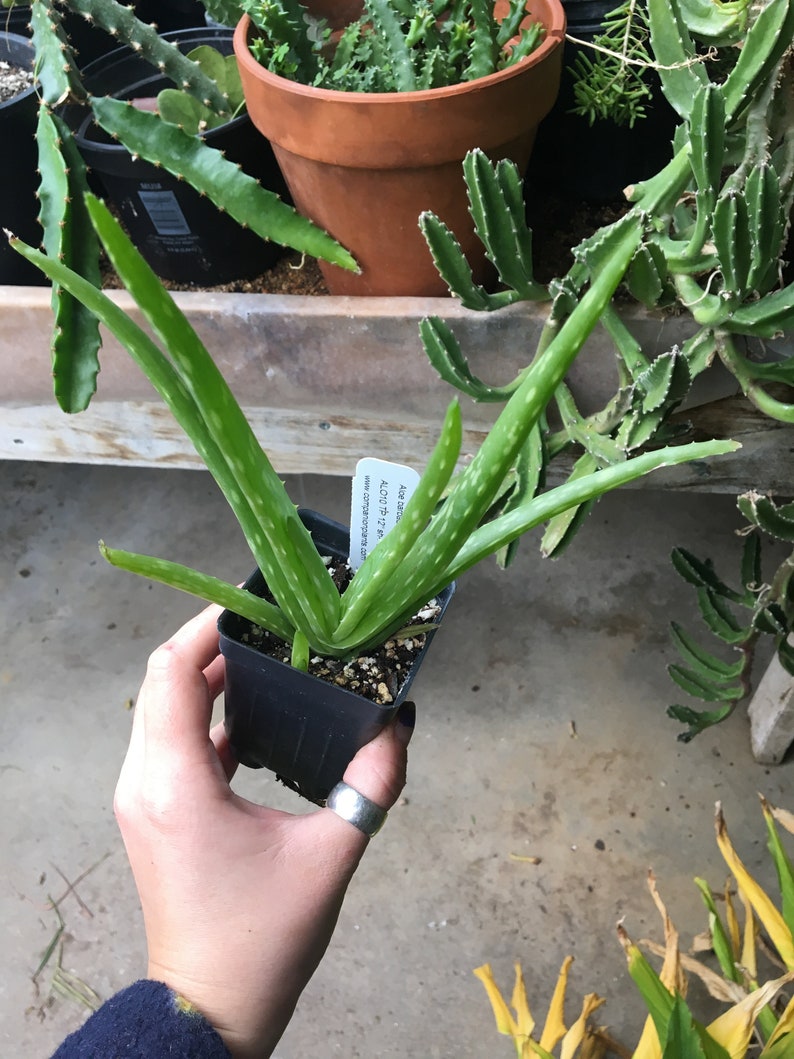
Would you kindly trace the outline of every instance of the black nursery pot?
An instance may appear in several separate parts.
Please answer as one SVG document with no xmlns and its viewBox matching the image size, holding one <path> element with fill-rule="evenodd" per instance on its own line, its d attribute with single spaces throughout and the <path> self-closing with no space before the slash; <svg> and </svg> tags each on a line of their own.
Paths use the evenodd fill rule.
<svg viewBox="0 0 794 1059">
<path fill-rule="evenodd" d="M 252 625 L 230 611 L 224 611 L 218 622 L 221 651 L 226 661 L 225 696 L 225 728 L 235 757 L 245 766 L 272 770 L 283 783 L 314 803 L 322 804 L 358 750 L 378 734 L 393 717 L 404 700 L 435 633 L 427 633 L 426 642 L 392 704 L 383 706 L 345 689 L 323 681 L 263 654 L 241 639 Z M 349 550 L 349 529 L 311 511 L 299 512 L 321 554 L 347 559 Z M 439 623 L 455 590 L 454 582 L 437 597 L 441 608 Z M 265 584 L 258 569 L 244 586 L 259 595 Z"/>
<path fill-rule="evenodd" d="M 646 117 L 635 122 L 633 127 L 619 125 L 610 120 L 597 120 L 591 125 L 587 118 L 571 113 L 575 103 L 573 68 L 580 54 L 584 53 L 592 58 L 595 53 L 585 46 L 565 40 L 563 66 L 559 93 L 554 107 L 540 126 L 528 173 L 528 179 L 535 190 L 551 189 L 570 201 L 603 204 L 622 200 L 625 186 L 655 174 L 669 159 L 671 142 L 678 117 L 663 95 L 656 74 L 650 84 L 652 96 L 646 103 Z M 603 19 L 616 7 L 616 0 L 563 0 L 566 16 L 566 31 L 569 36 L 591 43 L 602 32 Z"/>
<path fill-rule="evenodd" d="M 43 238 L 38 221 L 39 208 L 36 193 L 39 181 L 37 173 L 37 155 L 34 137 L 37 122 L 38 100 L 35 87 L 32 87 L 0 104 L 0 144 L 5 148 L 3 162 L 0 166 L 0 229 L 5 228 L 33 246 L 38 246 Z M 0 284 L 19 285 L 43 285 L 49 282 L 42 273 L 13 250 L 0 231 Z M 33 68 L 35 52 L 30 40 L 23 36 L 0 31 L 0 60 L 21 68 Z M 0 26 L 4 9 L 0 8 Z"/>
<path fill-rule="evenodd" d="M 93 122 L 89 109 L 69 105 L 62 114 L 73 130 L 79 150 L 107 199 L 115 206 L 130 236 L 151 267 L 161 278 L 179 283 L 209 286 L 255 277 L 272 265 L 285 251 L 239 225 L 188 184 L 145 161 L 133 158 L 123 146 L 115 143 Z M 87 88 L 93 95 L 108 95 L 119 99 L 150 98 L 173 83 L 132 49 L 123 46 L 89 64 L 82 73 Z M 246 113 L 204 134 L 205 143 L 221 151 L 269 189 L 286 198 L 286 187 L 269 145 L 257 131 Z M 227 54 L 232 54 L 233 29 L 202 27 L 164 34 L 164 38 L 175 41 L 185 54 L 203 43 Z"/>
</svg>

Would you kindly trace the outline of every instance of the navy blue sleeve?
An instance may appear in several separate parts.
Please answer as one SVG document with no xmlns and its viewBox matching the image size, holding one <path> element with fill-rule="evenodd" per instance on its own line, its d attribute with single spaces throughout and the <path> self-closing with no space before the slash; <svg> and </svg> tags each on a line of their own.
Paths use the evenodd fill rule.
<svg viewBox="0 0 794 1059">
<path fill-rule="evenodd" d="M 159 1059 L 169 1057 L 184 1059 L 231 1059 L 231 1055 L 217 1032 L 191 1004 L 160 982 L 142 980 L 114 995 L 93 1014 L 81 1028 L 66 1038 L 54 1054 L 53 1059 Z"/>
</svg>

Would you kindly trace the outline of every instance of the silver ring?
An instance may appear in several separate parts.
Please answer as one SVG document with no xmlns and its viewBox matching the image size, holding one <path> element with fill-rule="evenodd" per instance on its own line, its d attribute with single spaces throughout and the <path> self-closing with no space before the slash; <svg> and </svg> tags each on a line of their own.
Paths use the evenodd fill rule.
<svg viewBox="0 0 794 1059">
<path fill-rule="evenodd" d="M 372 837 L 379 831 L 387 817 L 387 811 L 377 805 L 345 782 L 341 780 L 331 791 L 326 801 L 326 806 L 344 820 L 350 823 L 368 837 Z"/>
</svg>

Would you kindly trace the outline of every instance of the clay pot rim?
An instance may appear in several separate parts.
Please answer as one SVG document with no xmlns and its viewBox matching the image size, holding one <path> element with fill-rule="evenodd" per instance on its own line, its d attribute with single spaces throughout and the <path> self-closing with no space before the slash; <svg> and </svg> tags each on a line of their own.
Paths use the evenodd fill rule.
<svg viewBox="0 0 794 1059">
<path fill-rule="evenodd" d="M 546 25 L 546 34 L 540 46 L 519 62 L 505 69 L 474 80 L 436 88 L 405 92 L 372 93 L 343 91 L 316 87 L 285 78 L 271 72 L 255 60 L 249 49 L 248 40 L 252 25 L 250 16 L 244 15 L 236 27 L 234 35 L 234 51 L 238 61 L 252 75 L 286 93 L 332 103 L 345 103 L 352 107 L 364 107 L 393 106 L 396 100 L 414 104 L 430 103 L 447 97 L 479 92 L 489 86 L 509 81 L 525 72 L 527 67 L 539 64 L 555 50 L 565 45 L 566 17 L 561 0 L 545 0 L 553 17 L 551 25 Z"/>
</svg>

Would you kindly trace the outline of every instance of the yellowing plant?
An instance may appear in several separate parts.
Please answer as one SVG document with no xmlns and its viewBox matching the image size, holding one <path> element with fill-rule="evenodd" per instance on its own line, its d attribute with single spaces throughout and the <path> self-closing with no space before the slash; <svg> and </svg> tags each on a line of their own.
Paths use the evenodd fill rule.
<svg viewBox="0 0 794 1059">
<path fill-rule="evenodd" d="M 794 999 L 780 994 L 794 979 L 794 868 L 782 844 L 777 824 L 794 834 L 794 816 L 761 800 L 768 834 L 768 845 L 777 874 L 780 891 L 780 908 L 748 871 L 729 838 L 721 806 L 717 804 L 716 831 L 718 846 L 733 876 L 735 891 L 728 885 L 724 891 L 724 915 L 720 915 L 714 893 L 702 879 L 696 879 L 708 912 L 707 946 L 716 956 L 722 973 L 717 973 L 695 957 L 681 952 L 676 929 L 658 893 L 653 875 L 649 876 L 649 889 L 664 923 L 664 946 L 645 941 L 635 944 L 620 924 L 617 934 L 626 954 L 629 971 L 648 1009 L 648 1019 L 633 1052 L 612 1042 L 603 1028 L 591 1026 L 590 1017 L 605 1001 L 594 993 L 586 995 L 577 1019 L 567 1027 L 564 1012 L 571 956 L 564 960 L 543 1027 L 539 1032 L 528 1002 L 521 966 L 517 962 L 515 982 L 509 1005 L 500 992 L 488 963 L 473 972 L 483 982 L 495 1016 L 498 1031 L 512 1039 L 518 1059 L 598 1059 L 614 1052 L 637 1059 L 744 1059 L 751 1054 L 759 1059 L 792 1059 L 794 1055 Z M 731 1005 L 725 1012 L 706 1025 L 696 1019 L 686 1002 L 688 975 L 699 976 L 712 996 Z M 785 973 L 761 982 L 757 956 L 763 950 Z M 643 953 L 643 948 L 663 958 L 658 973 Z"/>
</svg>

